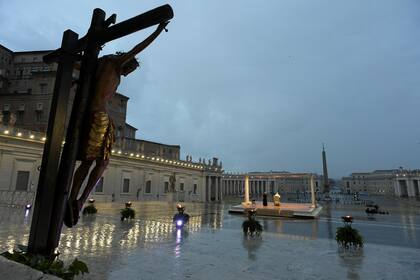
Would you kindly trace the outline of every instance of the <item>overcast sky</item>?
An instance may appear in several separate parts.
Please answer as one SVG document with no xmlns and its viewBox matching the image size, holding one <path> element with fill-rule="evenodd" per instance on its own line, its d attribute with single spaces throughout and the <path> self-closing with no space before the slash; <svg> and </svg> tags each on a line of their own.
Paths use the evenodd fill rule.
<svg viewBox="0 0 420 280">
<path fill-rule="evenodd" d="M 353 172 L 404 167 L 414 169 L 420 166 L 420 1 L 399 0 L 305 1 L 157 1 L 12 1 L 0 0 L 0 43 L 16 51 L 58 48 L 64 29 L 71 29 L 81 36 L 87 32 L 93 8 L 100 7 L 109 15 L 116 13 L 119 22 L 163 4 L 170 3 L 176 16 L 168 26 L 169 32 L 163 34 L 138 57 L 142 67 L 121 82 L 119 91 L 130 98 L 128 109 L 128 123 L 138 128 L 137 137 L 158 142 L 181 145 L 182 155 L 191 154 L 194 159 L 216 157 L 222 160 L 226 171 L 258 171 L 281 170 L 322 173 L 321 150 L 322 142 L 326 143 L 330 176 L 337 178 Z M 106 45 L 102 54 L 128 50 L 154 30 L 150 28 Z"/>
</svg>

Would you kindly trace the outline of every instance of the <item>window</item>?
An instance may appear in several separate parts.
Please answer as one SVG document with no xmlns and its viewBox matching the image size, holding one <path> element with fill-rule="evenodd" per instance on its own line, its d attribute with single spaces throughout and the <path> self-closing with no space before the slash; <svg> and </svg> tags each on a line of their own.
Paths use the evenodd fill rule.
<svg viewBox="0 0 420 280">
<path fill-rule="evenodd" d="M 180 183 L 180 191 L 184 191 L 184 183 Z"/>
<path fill-rule="evenodd" d="M 40 123 L 41 122 L 42 122 L 43 111 L 36 111 L 36 122 Z"/>
<path fill-rule="evenodd" d="M 193 187 L 193 194 L 197 194 L 197 188 L 198 188 L 197 184 L 194 184 Z"/>
<path fill-rule="evenodd" d="M 30 172 L 28 171 L 18 171 L 17 173 L 16 186 L 16 190 L 19 191 L 27 191 L 29 179 Z"/>
<path fill-rule="evenodd" d="M 40 85 L 40 89 L 41 93 L 45 93 L 46 92 L 46 88 L 47 84 L 45 83 L 41 83 Z"/>
<path fill-rule="evenodd" d="M 17 124 L 23 124 L 24 115 L 24 111 L 18 111 L 17 114 Z"/>
<path fill-rule="evenodd" d="M 147 180 L 149 181 L 146 181 L 146 186 L 145 193 L 151 193 L 151 180 Z"/>
<path fill-rule="evenodd" d="M 169 182 L 165 182 L 164 185 L 164 193 L 168 193 L 169 191 Z"/>
<path fill-rule="evenodd" d="M 124 178 L 123 183 L 123 188 L 122 192 L 125 193 L 129 193 L 129 189 L 130 179 L 128 178 Z"/>
<path fill-rule="evenodd" d="M 103 191 L 103 179 L 105 178 L 101 177 L 97 183 L 95 188 L 95 192 L 100 193 L 104 192 Z"/>
<path fill-rule="evenodd" d="M 10 121 L 10 112 L 8 111 L 3 111 L 3 124 L 8 125 Z"/>
</svg>

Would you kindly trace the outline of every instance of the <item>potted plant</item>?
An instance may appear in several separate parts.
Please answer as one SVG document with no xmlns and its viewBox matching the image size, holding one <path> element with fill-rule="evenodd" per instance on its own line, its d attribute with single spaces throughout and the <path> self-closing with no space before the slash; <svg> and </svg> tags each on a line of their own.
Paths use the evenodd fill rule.
<svg viewBox="0 0 420 280">
<path fill-rule="evenodd" d="M 248 210 L 248 219 L 243 222 L 242 227 L 244 235 L 254 236 L 254 234 L 257 236 L 259 236 L 263 230 L 263 228 L 261 224 L 255 218 L 256 211 L 255 209 L 252 209 Z"/>
<path fill-rule="evenodd" d="M 124 221 L 126 219 L 134 219 L 135 215 L 135 210 L 131 208 L 132 203 L 130 202 L 132 201 L 129 201 L 125 203 L 125 208 L 123 209 L 121 209 L 121 221 Z"/>
<path fill-rule="evenodd" d="M 348 215 L 342 217 L 343 223 L 344 221 L 344 226 L 342 227 L 338 227 L 336 233 L 336 238 L 335 238 L 338 244 L 345 249 L 354 248 L 362 248 L 363 246 L 363 239 L 361 235 L 359 234 L 358 230 L 354 229 L 351 225 L 353 221 L 353 217 L 352 217 Z"/>
<path fill-rule="evenodd" d="M 97 210 L 94 204 L 95 200 L 91 198 L 87 201 L 89 202 L 88 206 L 86 206 L 83 210 L 83 215 L 92 214 L 96 214 L 97 212 Z"/>
</svg>

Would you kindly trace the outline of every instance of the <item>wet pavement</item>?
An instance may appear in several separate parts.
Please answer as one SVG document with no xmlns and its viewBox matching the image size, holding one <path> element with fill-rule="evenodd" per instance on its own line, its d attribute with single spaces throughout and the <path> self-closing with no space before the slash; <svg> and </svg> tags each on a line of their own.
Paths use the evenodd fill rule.
<svg viewBox="0 0 420 280">
<path fill-rule="evenodd" d="M 241 226 L 244 216 L 227 214 L 230 205 L 238 204 L 236 199 L 219 204 L 186 203 L 186 210 L 191 216 L 189 225 L 182 230 L 176 230 L 171 222 L 175 209 L 175 204 L 159 202 L 133 202 L 133 207 L 136 211 L 136 218 L 132 221 L 121 222 L 119 212 L 124 204 L 110 203 L 106 204 L 96 203 L 99 212 L 94 216 L 84 216 L 75 228 L 63 230 L 59 251 L 64 262 L 77 257 L 87 263 L 91 271 L 84 279 L 212 279 L 216 277 L 222 279 L 238 279 L 242 277 L 252 279 L 416 279 L 420 273 L 420 201 L 392 198 L 376 198 L 377 202 L 383 210 L 390 211 L 389 215 L 366 215 L 364 206 L 332 203 L 325 205 L 321 216 L 315 220 L 305 220 L 278 218 L 258 218 L 264 226 L 264 231 L 261 237 L 252 239 L 244 238 L 241 231 Z M 31 213 L 25 216 L 25 209 L 2 206 L 0 210 L 0 251 L 11 250 L 18 244 L 26 244 L 29 232 Z M 360 231 L 366 243 L 363 250 L 346 252 L 339 250 L 334 239 L 336 227 L 342 225 L 341 219 L 342 215 L 352 215 L 355 219 L 353 226 Z"/>
</svg>

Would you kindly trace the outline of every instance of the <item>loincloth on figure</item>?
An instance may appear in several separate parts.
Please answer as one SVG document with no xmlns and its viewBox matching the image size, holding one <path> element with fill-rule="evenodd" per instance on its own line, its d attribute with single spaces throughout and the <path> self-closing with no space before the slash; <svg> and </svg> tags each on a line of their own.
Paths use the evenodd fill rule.
<svg viewBox="0 0 420 280">
<path fill-rule="evenodd" d="M 78 160 L 94 160 L 99 159 L 108 160 L 111 154 L 112 146 L 115 141 L 114 130 L 114 125 L 108 114 L 104 111 L 93 111 L 89 119 L 89 123 L 86 129 L 86 133 L 84 133 L 84 137 L 80 144 L 80 151 L 78 156 Z"/>
</svg>

